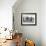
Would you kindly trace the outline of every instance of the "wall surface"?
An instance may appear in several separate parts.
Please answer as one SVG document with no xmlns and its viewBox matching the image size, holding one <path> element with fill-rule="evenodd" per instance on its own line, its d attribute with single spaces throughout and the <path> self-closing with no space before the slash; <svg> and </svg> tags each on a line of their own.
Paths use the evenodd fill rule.
<svg viewBox="0 0 46 46">
<path fill-rule="evenodd" d="M 36 46 L 41 46 L 41 36 L 40 23 L 40 17 L 41 13 L 40 15 L 41 9 L 41 1 L 39 0 L 21 0 L 23 1 L 19 0 L 21 1 L 17 1 L 21 3 L 17 4 L 17 3 L 13 6 L 13 10 L 14 18 L 15 30 L 18 30 L 18 32 L 22 32 L 23 34 L 23 36 L 26 40 L 26 38 L 29 39 L 33 40 L 35 42 Z M 21 23 L 21 13 L 37 13 L 37 25 L 35 26 L 22 26 Z"/>
<path fill-rule="evenodd" d="M 6 27 L 10 29 L 12 28 L 12 7 L 16 1 L 17 0 L 0 0 L 0 27 Z"/>
<path fill-rule="evenodd" d="M 40 24 L 41 22 L 40 26 L 41 25 L 40 27 L 41 31 L 41 34 L 42 46 L 46 46 L 46 0 L 42 0 L 41 3 L 41 17 L 40 22 L 41 20 Z"/>
</svg>

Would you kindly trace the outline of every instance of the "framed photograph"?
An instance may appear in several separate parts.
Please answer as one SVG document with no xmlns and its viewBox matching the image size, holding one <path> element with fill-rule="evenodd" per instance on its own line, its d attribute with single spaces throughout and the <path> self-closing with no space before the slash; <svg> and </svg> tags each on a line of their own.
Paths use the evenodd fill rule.
<svg viewBox="0 0 46 46">
<path fill-rule="evenodd" d="M 35 13 L 21 13 L 21 25 L 36 25 L 37 23 L 37 14 Z"/>
</svg>

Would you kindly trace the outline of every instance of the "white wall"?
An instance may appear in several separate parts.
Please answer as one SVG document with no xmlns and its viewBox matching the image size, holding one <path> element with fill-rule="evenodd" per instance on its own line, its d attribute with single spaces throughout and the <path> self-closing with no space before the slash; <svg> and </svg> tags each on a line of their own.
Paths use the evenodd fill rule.
<svg viewBox="0 0 46 46">
<path fill-rule="evenodd" d="M 40 23 L 41 27 L 40 25 L 41 30 L 41 34 L 42 46 L 46 46 L 46 0 L 42 0 L 41 3 L 41 25 Z"/>
<path fill-rule="evenodd" d="M 10 29 L 12 28 L 12 7 L 16 1 L 17 0 L 0 0 L 0 27 L 6 27 Z"/>
<path fill-rule="evenodd" d="M 27 37 L 29 39 L 34 40 L 34 41 L 36 45 L 37 46 L 41 46 L 41 36 L 40 23 L 40 16 L 41 12 L 40 14 L 41 8 L 41 1 L 39 0 L 23 0 L 22 1 L 18 6 L 17 3 L 14 5 L 13 10 L 14 14 L 14 18 L 15 22 L 14 21 L 15 26 L 15 30 L 18 30 L 18 32 L 22 32 L 25 39 Z M 37 13 L 37 25 L 35 26 L 22 26 L 21 23 L 21 13 L 35 13 L 33 12 Z M 16 6 L 17 4 L 17 8 Z M 18 0 L 18 2 L 19 2 L 19 1 Z M 20 0 L 20 1 L 21 1 L 21 0 Z"/>
</svg>

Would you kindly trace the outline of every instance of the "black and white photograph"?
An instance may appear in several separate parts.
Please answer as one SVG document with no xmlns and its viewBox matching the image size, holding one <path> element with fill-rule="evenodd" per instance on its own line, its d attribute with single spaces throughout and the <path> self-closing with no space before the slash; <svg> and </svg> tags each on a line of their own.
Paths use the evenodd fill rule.
<svg viewBox="0 0 46 46">
<path fill-rule="evenodd" d="M 37 17 L 36 13 L 22 13 L 21 16 L 21 24 L 24 25 L 36 25 L 36 15 Z"/>
</svg>

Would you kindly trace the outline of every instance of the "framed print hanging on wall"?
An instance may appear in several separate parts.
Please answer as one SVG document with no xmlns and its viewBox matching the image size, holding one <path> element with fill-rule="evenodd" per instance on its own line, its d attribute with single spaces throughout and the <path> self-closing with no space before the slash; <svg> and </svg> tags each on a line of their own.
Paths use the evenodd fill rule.
<svg viewBox="0 0 46 46">
<path fill-rule="evenodd" d="M 35 13 L 21 13 L 21 25 L 36 25 L 37 23 L 37 14 Z"/>
</svg>

